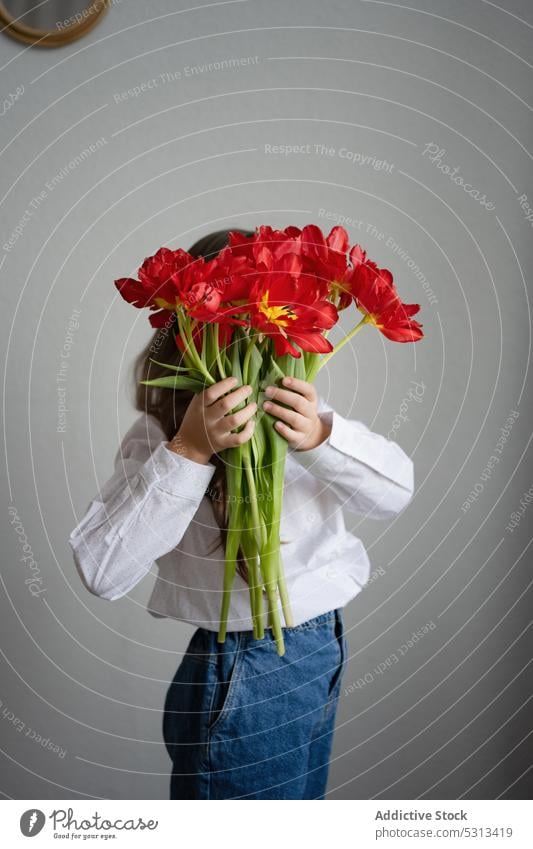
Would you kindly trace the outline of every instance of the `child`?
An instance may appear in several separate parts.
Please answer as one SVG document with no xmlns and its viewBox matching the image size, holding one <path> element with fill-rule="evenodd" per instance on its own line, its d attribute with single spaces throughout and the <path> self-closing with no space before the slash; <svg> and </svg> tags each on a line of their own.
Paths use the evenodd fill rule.
<svg viewBox="0 0 533 849">
<path fill-rule="evenodd" d="M 337 705 L 347 654 L 342 608 L 359 593 L 369 577 L 370 564 L 362 542 L 346 529 L 342 510 L 384 519 L 399 513 L 413 495 L 413 463 L 399 446 L 355 420 L 345 419 L 333 410 L 307 381 L 287 377 L 281 386 L 271 387 L 265 407 L 288 444 L 281 529 L 282 557 L 295 626 L 284 629 L 285 655 L 278 656 L 270 627 L 262 640 L 253 638 L 245 565 L 241 559 L 234 583 L 225 644 L 217 643 L 224 557 L 224 536 L 227 513 L 224 462 L 217 452 L 250 439 L 254 428 L 254 403 L 232 412 L 252 390 L 229 377 L 196 394 L 141 385 L 140 381 L 166 372 L 152 361 L 179 362 L 173 326 L 158 330 L 136 365 L 137 408 L 142 412 L 124 438 L 115 460 L 115 471 L 69 537 L 79 572 L 88 590 L 108 600 L 121 598 L 158 564 L 158 575 L 147 607 L 152 615 L 171 617 L 197 626 L 166 695 L 162 735 L 173 764 L 170 799 L 324 799 Z M 212 257 L 227 244 L 228 230 L 205 236 L 190 249 L 192 256 Z"/>
</svg>

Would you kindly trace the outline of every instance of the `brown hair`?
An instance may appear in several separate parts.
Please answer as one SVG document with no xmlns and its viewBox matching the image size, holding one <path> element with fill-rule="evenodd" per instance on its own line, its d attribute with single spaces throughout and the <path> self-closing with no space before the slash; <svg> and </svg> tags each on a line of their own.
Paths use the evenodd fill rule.
<svg viewBox="0 0 533 849">
<path fill-rule="evenodd" d="M 157 330 L 147 345 L 136 358 L 134 365 L 135 399 L 135 407 L 140 411 L 153 416 L 157 419 L 168 440 L 171 440 L 179 428 L 188 405 L 194 393 L 188 390 L 174 390 L 144 385 L 141 381 L 168 375 L 169 371 L 165 367 L 154 362 L 151 358 L 167 364 L 180 365 L 182 353 L 175 343 L 176 317 L 174 313 L 172 318 L 166 326 Z M 215 472 L 206 493 L 212 502 L 214 514 L 221 533 L 220 545 L 225 546 L 228 517 L 228 504 L 224 460 L 215 453 L 210 460 L 215 466 Z M 194 243 L 188 252 L 195 257 L 202 256 L 209 259 L 215 256 L 228 244 L 229 230 L 222 230 L 208 234 Z M 237 569 L 243 579 L 247 581 L 247 569 L 243 554 L 239 552 Z M 247 236 L 253 236 L 253 231 L 231 228 L 235 231 Z"/>
</svg>

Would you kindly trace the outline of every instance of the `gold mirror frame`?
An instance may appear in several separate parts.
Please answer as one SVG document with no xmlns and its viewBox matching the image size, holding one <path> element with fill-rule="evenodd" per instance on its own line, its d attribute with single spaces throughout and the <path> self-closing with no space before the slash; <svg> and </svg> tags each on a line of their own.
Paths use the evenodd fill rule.
<svg viewBox="0 0 533 849">
<path fill-rule="evenodd" d="M 2 31 L 19 41 L 39 47 L 59 47 L 71 43 L 89 32 L 99 21 L 110 4 L 110 0 L 94 0 L 88 3 L 86 10 L 87 14 L 82 21 L 73 24 L 61 30 L 40 30 L 26 25 L 13 17 L 7 10 L 1 1 L 0 3 L 0 23 L 2 27 Z"/>
</svg>

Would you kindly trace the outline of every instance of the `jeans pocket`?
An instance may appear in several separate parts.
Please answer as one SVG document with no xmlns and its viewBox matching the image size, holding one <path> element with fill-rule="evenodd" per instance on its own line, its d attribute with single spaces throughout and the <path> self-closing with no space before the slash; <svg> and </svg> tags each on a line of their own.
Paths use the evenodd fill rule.
<svg viewBox="0 0 533 849">
<path fill-rule="evenodd" d="M 340 687 L 340 683 L 344 672 L 347 658 L 347 642 L 345 634 L 342 612 L 339 610 L 335 625 L 335 632 L 339 655 L 339 659 L 337 667 L 330 682 L 328 697 L 328 701 L 335 698 Z"/>
<path fill-rule="evenodd" d="M 230 653 L 221 651 L 217 655 L 217 664 L 215 668 L 216 678 L 213 690 L 208 719 L 208 734 L 219 728 L 222 721 L 229 713 L 237 690 L 245 653 L 245 648 L 240 646 L 240 641 L 238 641 L 234 651 Z"/>
<path fill-rule="evenodd" d="M 162 729 L 164 742 L 170 758 L 174 759 L 182 740 L 188 737 L 196 740 L 199 736 L 198 727 L 202 709 L 202 692 L 206 685 L 208 673 L 208 664 L 200 662 L 185 654 L 167 690 L 163 710 Z"/>
<path fill-rule="evenodd" d="M 209 708 L 212 683 L 215 669 L 208 645 L 199 628 L 193 635 L 169 686 L 164 700 L 162 727 L 163 737 L 169 756 L 173 759 L 179 751 L 181 744 L 187 741 L 200 741 L 205 732 L 206 717 Z"/>
</svg>

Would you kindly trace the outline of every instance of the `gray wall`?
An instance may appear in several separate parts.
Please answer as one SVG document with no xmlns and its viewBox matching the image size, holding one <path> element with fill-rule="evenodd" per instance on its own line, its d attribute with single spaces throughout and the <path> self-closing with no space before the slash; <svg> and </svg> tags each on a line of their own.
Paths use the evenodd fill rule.
<svg viewBox="0 0 533 849">
<path fill-rule="evenodd" d="M 170 620 L 155 620 L 143 610 L 154 578 L 148 577 L 126 598 L 111 604 L 85 592 L 71 558 L 67 535 L 109 474 L 118 442 L 133 420 L 129 372 L 132 358 L 150 334 L 146 316 L 118 300 L 112 280 L 130 274 L 161 245 L 184 246 L 216 227 L 318 223 L 327 229 L 343 215 L 353 241 L 360 241 L 377 261 L 392 269 L 404 300 L 420 302 L 426 340 L 416 345 L 395 345 L 368 329 L 320 375 L 320 388 L 339 411 L 397 440 L 415 461 L 416 497 L 399 518 L 386 523 L 350 520 L 370 551 L 373 581 L 345 610 L 350 650 L 331 768 L 330 798 L 525 798 L 531 783 L 530 704 L 530 538 L 532 481 L 527 372 L 531 328 L 527 284 L 531 264 L 533 185 L 531 178 L 530 66 L 533 10 L 525 0 L 400 3 L 350 0 L 199 3 L 121 0 L 86 38 L 59 50 L 28 49 L 2 36 L 1 192 L 2 354 L 6 362 L 3 458 L 7 474 L 0 514 L 3 526 L 1 702 L 2 793 L 13 798 L 167 798 L 169 763 L 160 734 L 162 699 L 193 628 Z M 247 57 L 248 63 L 193 73 L 190 67 Z M 23 531 L 34 561 L 35 597 L 26 581 L 33 571 L 18 538 Z M 303 145 L 302 152 L 285 155 L 271 151 L 271 145 Z"/>
</svg>

